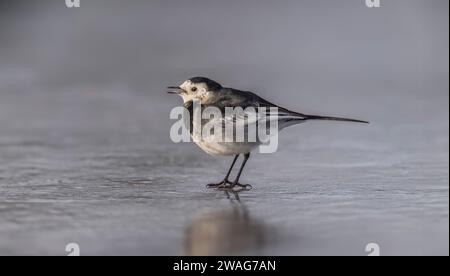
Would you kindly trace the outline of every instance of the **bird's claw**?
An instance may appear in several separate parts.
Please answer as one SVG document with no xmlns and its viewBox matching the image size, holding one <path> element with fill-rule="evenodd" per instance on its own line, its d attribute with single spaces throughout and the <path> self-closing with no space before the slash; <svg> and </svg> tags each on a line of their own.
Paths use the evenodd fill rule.
<svg viewBox="0 0 450 276">
<path fill-rule="evenodd" d="M 220 190 L 237 192 L 246 191 L 248 191 L 252 189 L 252 187 L 250 184 L 246 184 L 234 183 L 227 180 L 225 180 L 219 183 L 217 183 L 207 184 L 206 187 L 209 188 L 214 188 Z"/>
<path fill-rule="evenodd" d="M 239 185 L 229 186 L 218 188 L 217 189 L 221 191 L 237 193 L 246 191 L 250 191 L 252 188 L 252 186 L 248 184 L 244 185 Z"/>
<path fill-rule="evenodd" d="M 231 187 L 231 182 L 227 180 L 224 180 L 218 183 L 214 183 L 208 184 L 207 183 L 206 188 L 212 188 L 221 189 L 229 187 Z"/>
<path fill-rule="evenodd" d="M 238 192 L 244 191 L 248 191 L 252 189 L 252 185 L 248 184 L 245 184 L 235 183 L 229 188 L 233 191 Z"/>
</svg>

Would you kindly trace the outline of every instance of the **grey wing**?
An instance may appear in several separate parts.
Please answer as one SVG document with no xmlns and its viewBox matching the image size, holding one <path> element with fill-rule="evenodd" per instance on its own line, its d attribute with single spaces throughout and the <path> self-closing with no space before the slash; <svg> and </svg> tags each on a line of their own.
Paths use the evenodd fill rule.
<svg viewBox="0 0 450 276">
<path fill-rule="evenodd" d="M 257 109 L 259 113 L 257 117 L 259 122 L 267 121 L 268 122 L 275 120 L 277 120 L 280 128 L 281 129 L 290 125 L 301 123 L 305 121 L 309 118 L 307 115 L 289 110 L 272 103 L 264 99 L 252 92 L 246 91 L 242 91 L 234 89 L 229 89 L 228 93 L 225 93 L 225 97 L 227 97 L 234 100 L 224 101 L 224 104 L 229 104 L 225 106 L 239 106 L 245 109 L 245 108 L 252 107 Z"/>
<path fill-rule="evenodd" d="M 265 100 L 251 92 L 241 91 L 233 89 L 223 89 L 222 94 L 213 105 L 221 110 L 223 118 L 210 120 L 211 125 L 221 128 L 227 139 L 236 139 L 236 132 L 243 131 L 245 137 L 251 137 L 253 131 L 255 132 L 262 126 L 270 130 L 271 135 L 274 127 L 278 131 L 290 125 L 300 123 L 305 120 L 303 114 L 292 112 L 284 108 L 282 108 Z M 227 137 L 226 130 L 235 129 L 235 133 L 232 133 L 233 137 Z"/>
<path fill-rule="evenodd" d="M 268 121 L 277 120 L 279 124 L 279 129 L 292 125 L 302 123 L 308 120 L 317 120 L 340 121 L 346 122 L 369 123 L 366 121 L 348 118 L 314 115 L 309 115 L 292 111 L 274 104 L 266 100 L 251 92 L 237 90 L 229 88 L 224 88 L 221 96 L 217 99 L 216 105 L 223 109 L 226 107 L 240 107 L 244 108 L 252 107 L 257 109 L 259 113 L 264 113 L 262 114 L 258 114 L 257 118 L 263 118 Z"/>
</svg>

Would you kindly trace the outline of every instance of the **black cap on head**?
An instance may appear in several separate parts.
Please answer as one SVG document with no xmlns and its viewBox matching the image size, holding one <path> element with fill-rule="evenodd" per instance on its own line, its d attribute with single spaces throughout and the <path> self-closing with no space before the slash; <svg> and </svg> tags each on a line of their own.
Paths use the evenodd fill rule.
<svg viewBox="0 0 450 276">
<path fill-rule="evenodd" d="M 210 79 L 203 77 L 194 77 L 189 79 L 192 83 L 205 83 L 210 91 L 217 91 L 223 88 L 222 87 L 219 83 L 218 83 Z"/>
</svg>

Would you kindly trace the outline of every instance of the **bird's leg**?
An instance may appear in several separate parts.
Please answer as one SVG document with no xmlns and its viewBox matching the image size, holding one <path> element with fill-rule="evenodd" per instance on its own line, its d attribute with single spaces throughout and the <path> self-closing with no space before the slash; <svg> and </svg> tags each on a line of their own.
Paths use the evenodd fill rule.
<svg viewBox="0 0 450 276">
<path fill-rule="evenodd" d="M 253 187 L 251 185 L 247 184 L 240 184 L 239 181 L 241 174 L 250 156 L 250 153 L 248 153 L 244 155 L 244 159 L 241 166 L 237 176 L 234 182 L 231 184 L 230 189 L 232 189 L 237 186 L 241 188 L 240 190 L 249 190 Z"/>
<path fill-rule="evenodd" d="M 225 177 L 221 182 L 217 183 L 208 184 L 207 187 L 208 188 L 225 188 L 228 184 L 228 186 L 232 184 L 231 183 L 228 179 L 231 172 L 239 156 L 240 155 L 236 155 Z"/>
</svg>

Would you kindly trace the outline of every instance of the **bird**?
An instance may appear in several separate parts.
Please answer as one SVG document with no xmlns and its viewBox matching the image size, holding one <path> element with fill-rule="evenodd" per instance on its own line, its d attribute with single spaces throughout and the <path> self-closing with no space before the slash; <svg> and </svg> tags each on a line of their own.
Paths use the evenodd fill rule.
<svg viewBox="0 0 450 276">
<path fill-rule="evenodd" d="M 308 121 L 320 121 L 318 120 L 348 122 L 369 124 L 369 121 L 348 118 L 314 115 L 310 115 L 293 111 L 274 104 L 264 99 L 253 92 L 240 90 L 223 86 L 219 83 L 206 77 L 194 77 L 188 79 L 178 86 L 167 86 L 167 93 L 179 95 L 183 101 L 183 105 L 189 113 L 189 125 L 190 135 L 194 138 L 194 142 L 204 151 L 213 156 L 234 156 L 233 160 L 223 180 L 217 183 L 212 183 L 205 185 L 209 188 L 213 188 L 233 190 L 238 189 L 239 191 L 252 189 L 252 186 L 248 184 L 241 184 L 239 181 L 245 166 L 250 157 L 251 152 L 263 143 L 260 139 L 239 141 L 231 140 L 224 141 L 222 133 L 215 135 L 215 132 L 211 132 L 208 136 L 202 136 L 192 130 L 196 127 L 202 127 L 209 123 L 219 125 L 223 128 L 230 124 L 236 125 L 240 123 L 245 126 L 246 132 L 250 128 L 250 124 L 263 124 L 275 120 L 278 124 L 277 132 L 286 127 L 299 124 Z M 193 119 L 193 115 L 195 108 L 194 102 L 198 102 L 203 108 L 212 107 L 216 108 L 226 115 L 222 118 L 202 119 L 198 121 Z M 254 120 L 245 120 L 248 116 L 247 111 L 242 111 L 231 118 L 224 112 L 226 108 L 241 108 L 246 110 L 249 108 L 265 108 L 271 111 L 258 114 Z M 230 175 L 240 155 L 243 155 L 243 160 L 234 181 L 229 180 Z"/>
</svg>

